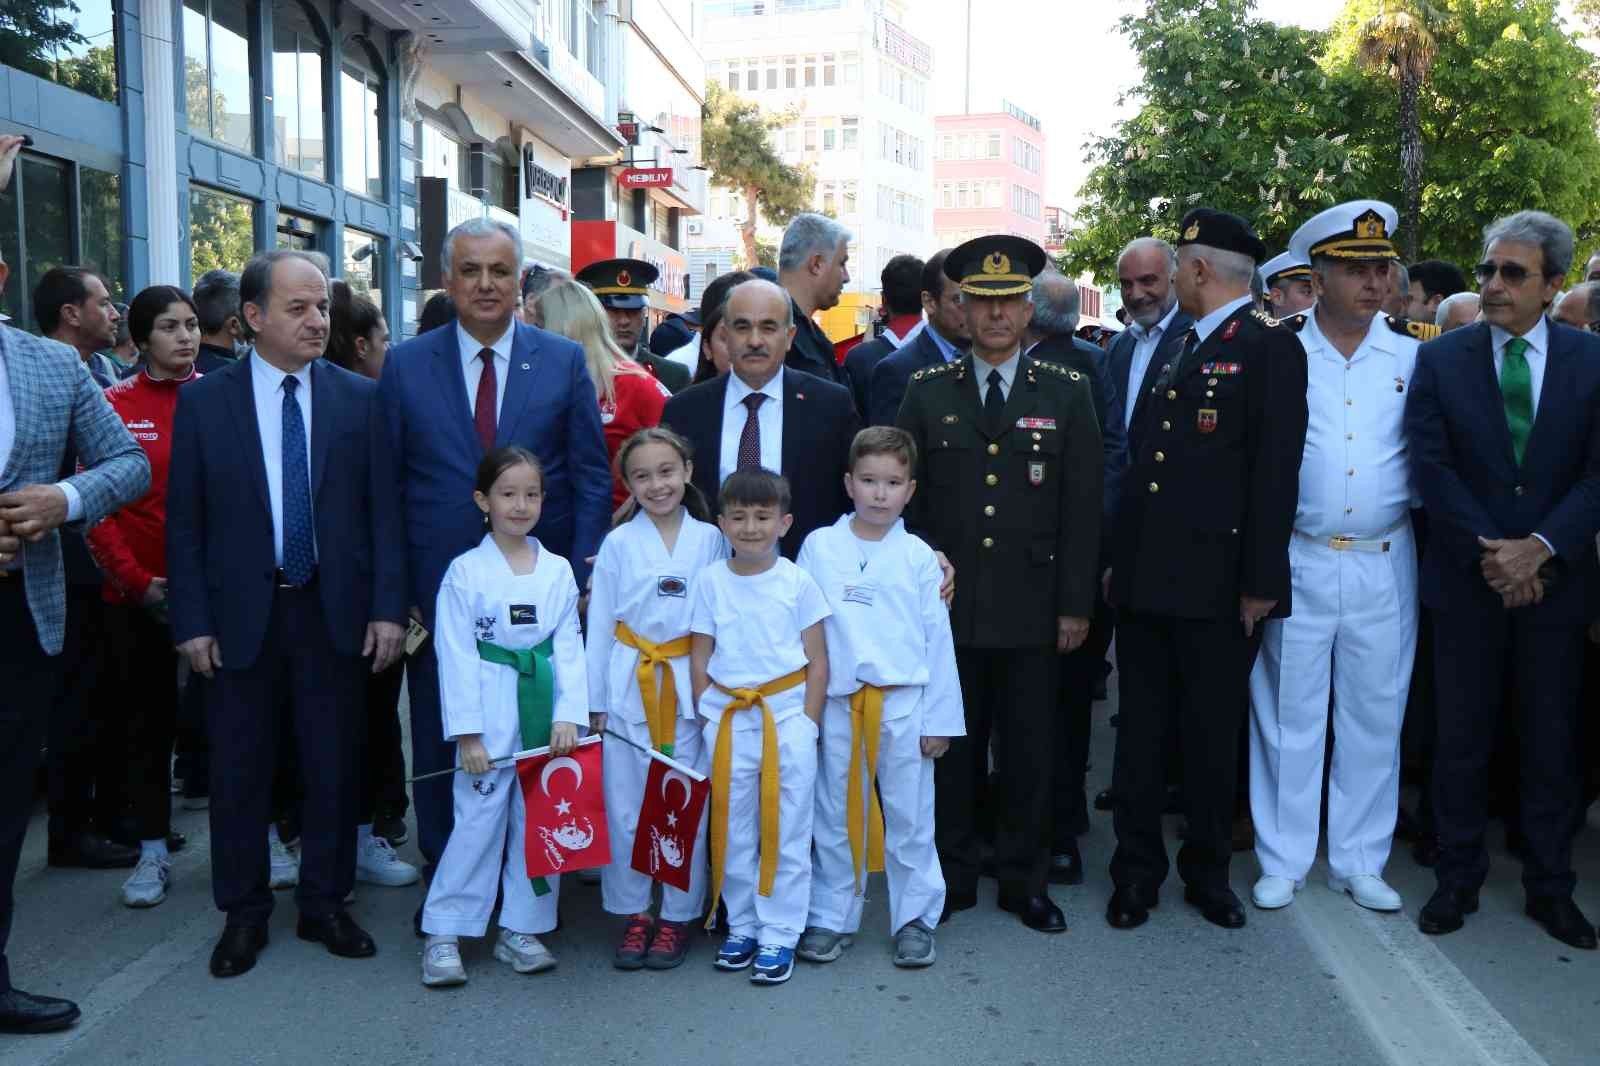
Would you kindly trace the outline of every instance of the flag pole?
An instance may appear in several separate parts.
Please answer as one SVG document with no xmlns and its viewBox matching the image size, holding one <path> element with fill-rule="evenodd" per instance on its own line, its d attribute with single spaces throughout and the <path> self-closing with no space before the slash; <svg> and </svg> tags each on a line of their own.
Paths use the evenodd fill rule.
<svg viewBox="0 0 1600 1066">
<path fill-rule="evenodd" d="M 602 732 L 607 736 L 612 737 L 663 763 L 670 768 L 687 776 L 697 782 L 703 782 L 707 780 L 706 775 L 654 749 L 640 744 L 607 728 Z"/>
<path fill-rule="evenodd" d="M 540 747 L 523 750 L 489 760 L 491 768 L 500 768 L 502 764 L 513 763 L 549 753 L 551 749 L 548 745 Z M 441 770 L 406 778 L 404 783 L 411 783 L 461 772 L 462 767 L 458 766 L 450 769 Z M 600 736 L 590 736 L 577 741 L 580 747 L 600 742 Z M 694 772 L 683 768 L 688 773 Z"/>
</svg>

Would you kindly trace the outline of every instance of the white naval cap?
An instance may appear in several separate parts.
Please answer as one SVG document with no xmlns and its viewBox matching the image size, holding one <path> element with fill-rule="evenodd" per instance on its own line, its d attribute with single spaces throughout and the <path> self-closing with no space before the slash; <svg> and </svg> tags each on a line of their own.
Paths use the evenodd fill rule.
<svg viewBox="0 0 1600 1066">
<path fill-rule="evenodd" d="M 1399 228 L 1398 212 L 1392 205 L 1376 200 L 1354 200 L 1322 211 L 1300 227 L 1290 239 L 1290 253 L 1308 264 L 1320 256 L 1350 260 L 1399 259 L 1393 240 Z"/>
<path fill-rule="evenodd" d="M 1310 276 L 1311 270 L 1307 260 L 1289 250 L 1265 262 L 1258 270 L 1265 289 L 1270 289 L 1276 280 L 1282 277 Z"/>
</svg>

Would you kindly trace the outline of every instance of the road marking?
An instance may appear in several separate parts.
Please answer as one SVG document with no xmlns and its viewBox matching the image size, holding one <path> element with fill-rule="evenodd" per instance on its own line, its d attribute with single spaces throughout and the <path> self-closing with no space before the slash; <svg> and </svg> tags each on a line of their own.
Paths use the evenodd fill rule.
<svg viewBox="0 0 1600 1066">
<path fill-rule="evenodd" d="M 1300 893 L 1289 909 L 1305 941 L 1336 980 L 1340 993 L 1367 1029 L 1386 1061 L 1396 1066 L 1548 1066 L 1544 1059 L 1430 939 L 1416 928 L 1414 917 L 1405 913 L 1381 914 L 1360 908 L 1342 893 L 1335 893 L 1319 878 Z"/>
</svg>

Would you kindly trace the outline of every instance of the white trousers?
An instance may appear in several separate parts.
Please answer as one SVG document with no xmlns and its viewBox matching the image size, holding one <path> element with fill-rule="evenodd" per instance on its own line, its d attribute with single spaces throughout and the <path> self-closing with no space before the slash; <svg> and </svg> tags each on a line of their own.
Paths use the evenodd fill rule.
<svg viewBox="0 0 1600 1066">
<path fill-rule="evenodd" d="M 891 935 L 919 917 L 930 928 L 937 927 L 945 899 L 945 886 L 934 841 L 934 761 L 921 755 L 920 713 L 881 722 L 876 783 L 884 817 L 884 864 L 889 898 Z M 864 876 L 860 895 L 856 891 L 846 812 L 852 735 L 849 699 L 829 698 L 823 714 L 822 743 L 818 759 L 815 815 L 813 825 L 811 897 L 807 925 L 854 934 L 860 927 L 866 885 Z M 868 802 L 863 772 L 863 803 Z"/>
<path fill-rule="evenodd" d="M 795 714 L 777 724 L 780 765 L 779 854 L 772 896 L 759 896 L 760 831 L 760 770 L 764 728 L 730 730 L 732 747 L 727 846 L 722 894 L 732 934 L 757 939 L 760 944 L 794 948 L 805 926 L 810 895 L 812 826 L 817 765 L 818 729 L 805 714 Z M 718 724 L 708 722 L 703 732 L 705 751 L 714 753 Z M 737 713 L 759 715 L 757 709 Z"/>
<path fill-rule="evenodd" d="M 612 861 L 601 869 L 602 901 L 605 911 L 617 916 L 649 912 L 654 881 L 631 866 L 645 784 L 651 758 L 639 750 L 610 738 L 604 744 L 604 787 Z M 703 812 L 697 833 L 687 891 L 663 884 L 660 918 L 676 922 L 691 922 L 704 915 L 708 868 L 706 824 L 710 813 Z M 702 734 L 692 721 L 680 718 L 675 730 L 674 759 L 703 773 L 709 768 Z M 607 728 L 648 748 L 651 744 L 646 722 L 628 723 L 616 714 L 607 716 Z"/>
<path fill-rule="evenodd" d="M 1328 848 L 1330 872 L 1340 879 L 1362 874 L 1380 875 L 1389 856 L 1398 808 L 1400 735 L 1416 646 L 1418 618 L 1416 557 L 1409 523 L 1388 537 L 1392 549 L 1385 553 L 1341 551 L 1295 536 L 1290 541 L 1293 600 L 1290 618 L 1266 622 L 1261 650 L 1251 674 L 1250 794 L 1262 874 L 1302 880 L 1316 858 L 1331 688 L 1334 743 L 1328 783 Z"/>
<path fill-rule="evenodd" d="M 474 776 L 461 771 L 455 775 L 453 785 L 454 825 L 432 882 L 423 911 L 423 928 L 426 933 L 476 937 L 484 934 L 495 905 L 497 886 L 501 895 L 500 926 L 510 931 L 537 934 L 556 928 L 560 877 L 547 877 L 551 891 L 542 897 L 534 894 L 525 863 L 525 807 L 515 767 L 505 767 Z"/>
</svg>

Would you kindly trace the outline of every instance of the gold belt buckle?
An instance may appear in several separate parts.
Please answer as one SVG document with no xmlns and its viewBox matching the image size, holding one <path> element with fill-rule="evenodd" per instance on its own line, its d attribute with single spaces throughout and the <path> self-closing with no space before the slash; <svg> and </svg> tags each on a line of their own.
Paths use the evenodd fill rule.
<svg viewBox="0 0 1600 1066">
<path fill-rule="evenodd" d="M 1355 542 L 1353 538 L 1347 537 L 1341 535 L 1337 535 L 1330 538 L 1329 542 L 1329 547 L 1337 551 L 1348 551 Z"/>
</svg>

